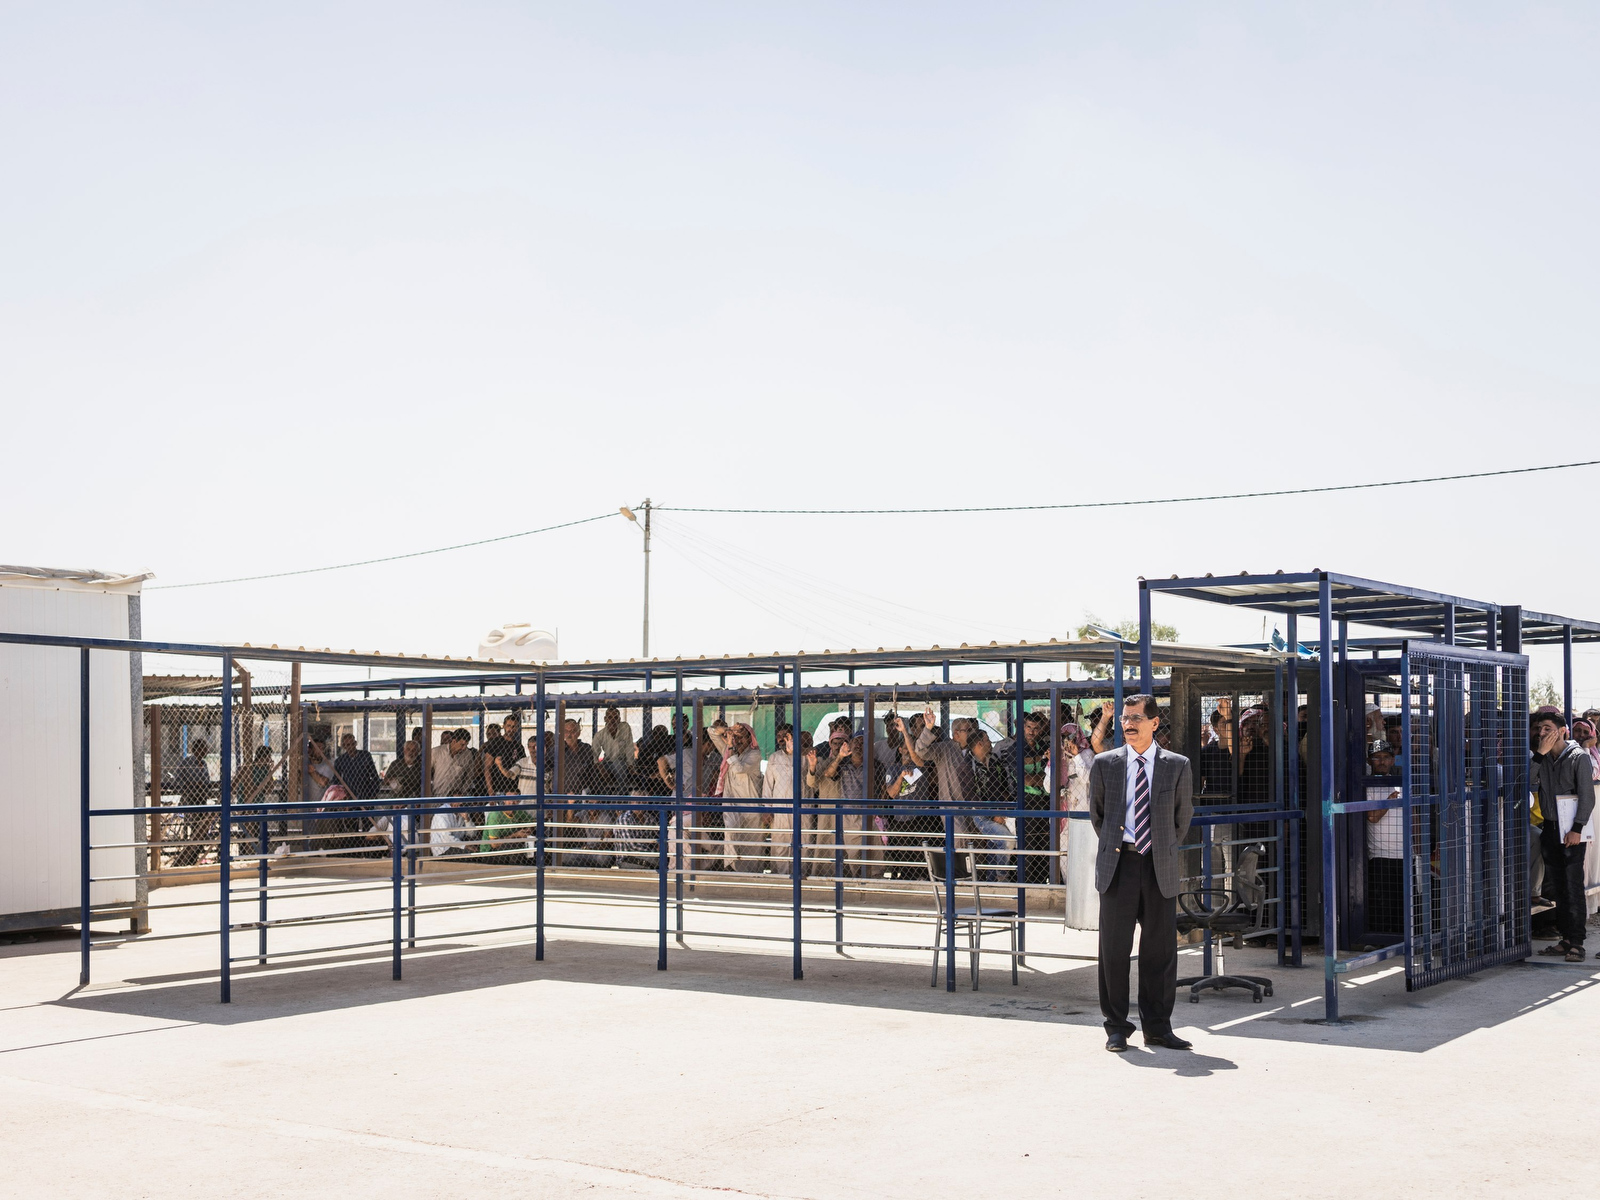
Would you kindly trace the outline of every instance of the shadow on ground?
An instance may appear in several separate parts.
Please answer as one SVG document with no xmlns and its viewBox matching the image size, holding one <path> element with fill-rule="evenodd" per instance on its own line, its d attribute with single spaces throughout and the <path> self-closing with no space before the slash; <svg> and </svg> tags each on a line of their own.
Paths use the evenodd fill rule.
<svg viewBox="0 0 1600 1200">
<path fill-rule="evenodd" d="M 1021 986 L 1011 987 L 1008 971 L 985 971 L 982 991 L 970 991 L 964 970 L 955 993 L 928 986 L 926 966 L 818 955 L 807 958 L 804 980 L 792 980 L 787 956 L 671 946 L 668 971 L 656 971 L 653 946 L 563 940 L 548 942 L 546 960 L 537 961 L 532 944 L 439 944 L 405 957 L 403 981 L 391 980 L 388 957 L 330 955 L 295 967 L 235 968 L 230 1005 L 219 1004 L 216 971 L 131 978 L 126 988 L 103 991 L 75 989 L 54 1003 L 70 1007 L 175 1021 L 228 1025 L 476 989 L 545 982 L 675 990 L 794 1002 L 832 1004 L 964 1017 L 1100 1027 L 1096 973 L 1088 967 L 1046 973 L 1024 971 Z M 1594 970 L 1518 963 L 1409 994 L 1399 974 L 1375 974 L 1340 993 L 1348 1021 L 1337 1026 L 1321 1024 L 1321 973 L 1313 968 L 1278 968 L 1267 955 L 1247 969 L 1274 978 L 1275 995 L 1258 1006 L 1244 992 L 1209 993 L 1195 1006 L 1180 992 L 1174 1024 L 1181 1029 L 1204 1029 L 1213 1036 L 1423 1052 L 1600 985 Z M 1165 1052 L 1129 1054 L 1129 1063 L 1200 1075 L 1232 1067 L 1232 1063 L 1192 1053 L 1182 1065 Z"/>
</svg>

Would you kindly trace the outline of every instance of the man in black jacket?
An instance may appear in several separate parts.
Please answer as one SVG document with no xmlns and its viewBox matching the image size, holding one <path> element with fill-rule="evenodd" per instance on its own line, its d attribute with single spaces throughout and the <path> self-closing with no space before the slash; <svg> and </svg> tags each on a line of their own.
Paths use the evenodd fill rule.
<svg viewBox="0 0 1600 1200">
<path fill-rule="evenodd" d="M 1584 865 L 1585 847 L 1581 834 L 1593 815 L 1595 796 L 1591 758 L 1575 741 L 1569 740 L 1563 714 L 1554 706 L 1543 706 L 1531 716 L 1530 741 L 1533 749 L 1532 778 L 1542 817 L 1540 842 L 1547 878 L 1553 886 L 1560 941 L 1539 953 L 1562 956 L 1567 962 L 1584 962 L 1585 919 Z M 1563 821 L 1562 807 L 1571 811 L 1571 819 Z"/>
<path fill-rule="evenodd" d="M 374 761 L 369 752 L 359 748 L 355 736 L 351 733 L 345 733 L 340 740 L 341 753 L 333 763 L 337 778 L 349 789 L 355 799 L 368 800 L 375 798 L 379 793 L 380 781 Z"/>
</svg>

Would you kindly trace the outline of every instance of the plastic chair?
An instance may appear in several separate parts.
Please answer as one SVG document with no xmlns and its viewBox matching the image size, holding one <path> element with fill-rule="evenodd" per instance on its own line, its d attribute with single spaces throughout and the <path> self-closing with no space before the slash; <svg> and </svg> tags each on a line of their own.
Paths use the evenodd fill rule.
<svg viewBox="0 0 1600 1200">
<path fill-rule="evenodd" d="M 1241 908 L 1238 895 L 1223 889 L 1202 889 L 1178 894 L 1179 929 L 1203 929 L 1215 935 L 1233 936 L 1255 927 L 1256 916 Z M 1200 991 L 1208 989 L 1220 990 L 1232 987 L 1250 990 L 1255 1004 L 1273 993 L 1272 981 L 1267 977 L 1225 974 L 1220 971 L 1216 974 L 1178 979 L 1177 986 L 1190 988 L 1190 1003 L 1199 1003 Z M 1220 904 L 1209 908 L 1205 907 L 1209 898 L 1220 898 Z M 1214 945 L 1213 952 L 1221 957 L 1220 948 Z"/>
<path fill-rule="evenodd" d="M 1015 908 L 984 906 L 981 890 L 978 856 L 1000 853 L 996 851 L 961 849 L 956 854 L 965 855 L 973 898 L 972 905 L 956 907 L 955 914 L 958 937 L 965 928 L 972 990 L 980 990 L 980 973 L 981 939 L 986 934 L 1004 930 L 1009 933 L 1012 985 L 1018 985 L 1018 915 Z M 937 987 L 946 921 L 942 846 L 935 847 L 922 843 L 937 924 L 934 945 L 930 986 Z M 935 855 L 941 860 L 939 869 L 935 865 Z"/>
</svg>

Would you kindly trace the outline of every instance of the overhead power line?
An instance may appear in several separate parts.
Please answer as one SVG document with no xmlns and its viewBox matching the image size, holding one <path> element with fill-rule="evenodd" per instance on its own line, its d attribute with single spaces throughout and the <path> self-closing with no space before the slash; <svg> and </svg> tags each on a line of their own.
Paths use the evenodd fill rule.
<svg viewBox="0 0 1600 1200">
<path fill-rule="evenodd" d="M 1051 504 L 905 508 L 819 509 L 764 509 L 656 505 L 654 510 L 690 513 L 742 515 L 927 515 L 976 513 L 1063 511 L 1195 503 L 1335 493 L 1513 476 L 1600 466 L 1600 459 L 1576 462 L 1386 481 L 1303 488 L 1193 496 Z M 347 563 L 215 580 L 153 586 L 145 590 L 173 590 L 296 577 L 411 559 L 497 543 L 600 521 L 621 515 L 615 510 L 601 514 L 530 530 L 456 544 Z"/>
<path fill-rule="evenodd" d="M 619 516 L 619 512 L 614 510 L 598 515 L 530 530 L 457 544 L 354 562 L 243 577 L 156 586 L 144 590 L 172 590 L 276 579 L 328 572 L 397 561 L 481 546 L 577 526 Z"/>
<path fill-rule="evenodd" d="M 766 509 L 695 507 L 656 505 L 657 511 L 715 514 L 758 515 L 923 515 L 1097 509 L 1195 503 L 1245 499 L 1280 497 L 1377 489 L 1548 472 L 1600 465 L 1600 459 L 1578 462 L 1398 480 L 1303 488 L 1193 496 L 1052 504 L 947 507 L 853 509 Z"/>
</svg>

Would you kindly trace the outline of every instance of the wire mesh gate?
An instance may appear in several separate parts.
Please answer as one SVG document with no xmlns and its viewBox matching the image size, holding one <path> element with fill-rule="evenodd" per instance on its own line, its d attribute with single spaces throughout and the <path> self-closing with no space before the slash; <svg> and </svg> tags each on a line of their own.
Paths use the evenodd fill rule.
<svg viewBox="0 0 1600 1200">
<path fill-rule="evenodd" d="M 1530 824 L 1528 778 L 1528 686 L 1526 660 L 1520 656 L 1430 647 L 1405 653 L 1401 681 L 1405 850 L 1408 884 L 1404 894 L 1407 990 L 1414 990 L 1528 956 L 1531 950 L 1528 863 Z"/>
</svg>

